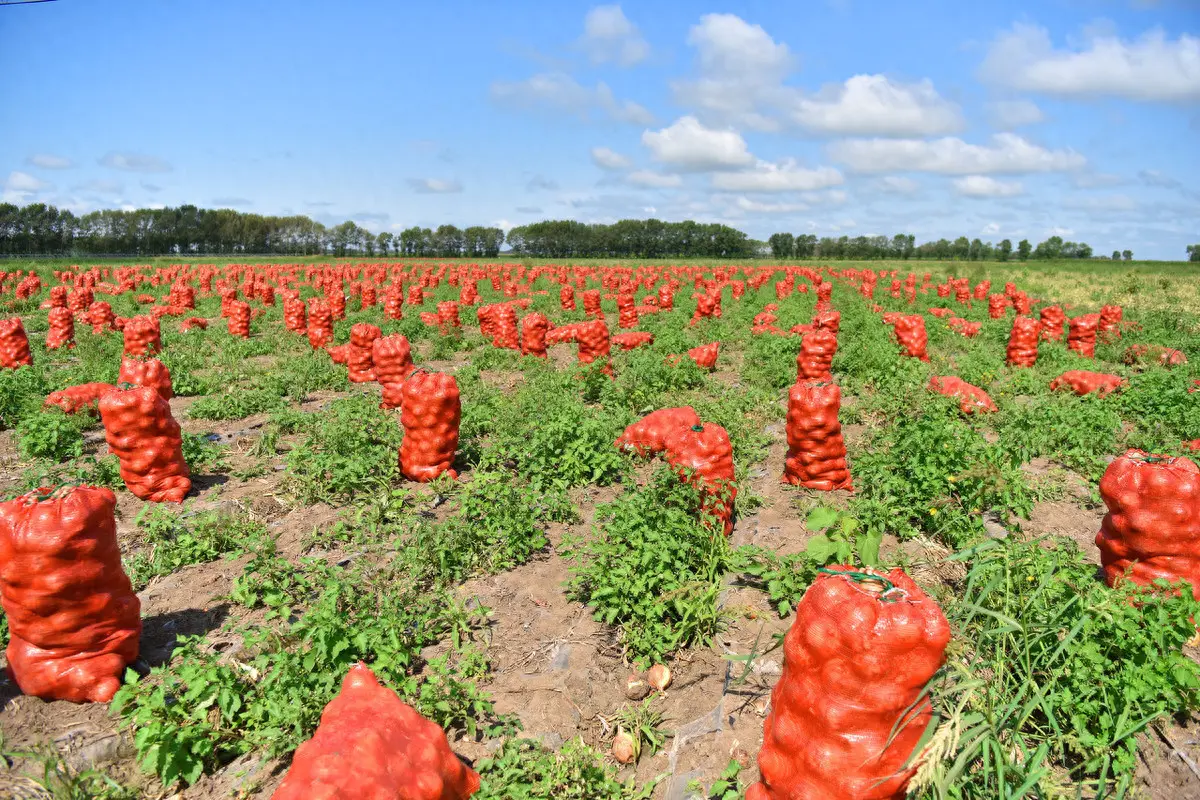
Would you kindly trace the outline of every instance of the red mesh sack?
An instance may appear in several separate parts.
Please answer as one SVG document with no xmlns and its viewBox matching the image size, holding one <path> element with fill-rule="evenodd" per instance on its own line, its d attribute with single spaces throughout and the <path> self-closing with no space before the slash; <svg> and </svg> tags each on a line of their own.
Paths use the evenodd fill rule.
<svg viewBox="0 0 1200 800">
<path fill-rule="evenodd" d="M 1099 484 L 1100 494 L 1108 510 L 1096 539 L 1107 581 L 1110 586 L 1125 578 L 1145 587 L 1160 578 L 1173 582 L 1183 580 L 1190 582 L 1194 596 L 1200 600 L 1200 468 L 1189 459 L 1152 456 L 1140 450 L 1131 449 L 1110 464 Z"/>
<path fill-rule="evenodd" d="M 833 284 L 829 282 L 822 282 L 816 285 L 817 298 L 816 311 L 819 313 L 831 309 L 831 300 Z"/>
<path fill-rule="evenodd" d="M 444 472 L 457 479 L 457 473 L 452 467 L 457 448 L 461 415 L 460 392 L 456 381 L 452 375 L 417 370 L 402 385 L 401 422 L 405 430 L 400 449 L 400 470 L 406 479 L 427 483 Z"/>
<path fill-rule="evenodd" d="M 673 299 L 674 295 L 670 285 L 664 284 L 657 289 L 657 300 L 658 307 L 664 310 L 673 310 Z"/>
<path fill-rule="evenodd" d="M 347 364 L 351 345 L 347 344 L 332 346 L 326 349 L 333 363 L 343 365 Z"/>
<path fill-rule="evenodd" d="M 249 338 L 250 334 L 251 308 L 248 303 L 238 300 L 234 300 L 228 303 L 227 312 L 228 320 L 227 325 L 229 334 L 241 338 Z"/>
<path fill-rule="evenodd" d="M 1079 396 L 1095 393 L 1099 396 L 1103 397 L 1122 387 L 1127 383 L 1125 379 L 1116 375 L 1080 370 L 1072 370 L 1063 373 L 1048 384 L 1051 390 L 1069 389 Z"/>
<path fill-rule="evenodd" d="M 997 408 L 994 402 L 984 390 L 964 381 L 956 376 L 935 376 L 930 379 L 928 386 L 929 390 L 950 398 L 960 400 L 960 410 L 965 414 L 996 412 Z"/>
<path fill-rule="evenodd" d="M 58 407 L 68 414 L 72 414 L 84 411 L 90 412 L 96 410 L 100 398 L 109 392 L 117 390 L 115 386 L 105 383 L 87 383 L 69 387 L 50 393 L 44 402 L 44 407 Z"/>
<path fill-rule="evenodd" d="M 1097 335 L 1097 329 L 1100 318 L 1100 314 L 1089 314 L 1069 319 L 1068 325 L 1068 348 L 1073 351 L 1085 357 L 1092 358 L 1094 354 Z"/>
<path fill-rule="evenodd" d="M 991 319 L 999 319 L 1003 318 L 1010 303 L 1009 299 L 1006 295 L 1000 294 L 992 294 L 988 296 L 988 314 Z"/>
<path fill-rule="evenodd" d="M 191 330 L 196 329 L 206 330 L 208 326 L 208 320 L 197 317 L 189 317 L 181 322 L 179 326 L 179 332 L 185 333 Z"/>
<path fill-rule="evenodd" d="M 320 349 L 333 340 L 333 328 L 334 322 L 331 310 L 328 305 L 323 299 L 315 297 L 309 300 L 308 307 L 307 337 L 312 349 L 316 350 Z"/>
<path fill-rule="evenodd" d="M 43 303 L 38 307 L 51 308 L 67 308 L 68 298 L 68 287 L 60 285 L 51 287 L 48 300 Z"/>
<path fill-rule="evenodd" d="M 607 326 L 603 319 L 599 319 L 579 324 L 575 333 L 575 340 L 578 344 L 578 359 L 580 363 L 587 364 L 592 363 L 599 359 L 609 357 L 611 350 L 611 342 Z"/>
<path fill-rule="evenodd" d="M 351 327 L 350 336 L 350 342 L 345 347 L 346 364 L 348 368 L 348 378 L 351 382 L 358 383 L 372 382 L 376 380 L 372 353 L 373 349 L 373 343 L 382 336 L 382 332 L 377 326 L 367 323 L 357 323 Z"/>
<path fill-rule="evenodd" d="M 181 502 L 191 487 L 189 468 L 183 457 L 180 427 L 171 414 L 169 406 L 154 387 L 138 387 L 127 390 L 117 390 L 103 396 L 99 402 L 99 410 L 109 448 L 119 459 L 121 476 L 129 490 L 140 499 L 156 502 Z"/>
<path fill-rule="evenodd" d="M 506 303 L 495 306 L 491 319 L 494 332 L 492 342 L 495 347 L 499 348 L 519 350 L 520 346 L 518 332 L 516 310 L 510 305 Z"/>
<path fill-rule="evenodd" d="M 926 350 L 927 342 L 927 333 L 923 316 L 918 314 L 900 316 L 895 323 L 894 328 L 895 336 L 902 349 L 902 355 L 913 357 L 925 362 L 930 360 Z"/>
<path fill-rule="evenodd" d="M 611 343 L 617 345 L 622 351 L 627 351 L 654 343 L 654 333 L 637 331 L 639 332 L 626 332 L 613 335 L 610 338 Z"/>
<path fill-rule="evenodd" d="M 658 409 L 627 427 L 623 433 L 615 442 L 616 448 L 645 456 L 664 452 L 670 437 L 684 430 L 701 424 L 701 420 L 691 406 Z"/>
<path fill-rule="evenodd" d="M 334 320 L 341 320 L 346 318 L 346 298 L 339 283 L 336 287 L 326 291 L 325 295 L 325 299 Z"/>
<path fill-rule="evenodd" d="M 833 310 L 825 310 L 815 314 L 812 321 L 813 329 L 827 330 L 836 336 L 839 332 L 840 328 L 840 312 Z"/>
<path fill-rule="evenodd" d="M 1160 365 L 1169 367 L 1183 365 L 1188 363 L 1186 356 L 1182 351 L 1157 345 L 1134 344 L 1129 346 L 1122 355 L 1122 361 L 1127 364 L 1136 364 L 1144 362 L 1155 362 Z"/>
<path fill-rule="evenodd" d="M 1019 316 L 1014 319 L 1007 348 L 1007 362 L 1010 366 L 1025 367 L 1033 367 L 1037 360 L 1038 342 L 1041 330 L 1041 325 L 1039 321 L 1028 317 Z"/>
<path fill-rule="evenodd" d="M 459 312 L 459 304 L 455 301 L 444 301 L 437 304 L 437 311 L 440 325 L 447 327 L 461 327 Z"/>
<path fill-rule="evenodd" d="M 952 317 L 947 321 L 950 328 L 961 335 L 966 338 L 973 338 L 981 332 L 982 328 L 982 323 L 969 321 L 965 319 L 957 317 Z"/>
<path fill-rule="evenodd" d="M 1046 306 L 1040 310 L 1041 339 L 1049 341 L 1061 341 L 1063 337 L 1063 330 L 1066 323 L 1066 317 L 1061 307 L 1057 306 Z"/>
<path fill-rule="evenodd" d="M 71 290 L 68 297 L 68 306 L 73 313 L 80 313 L 89 309 L 94 303 L 94 293 L 92 289 L 82 285 Z"/>
<path fill-rule="evenodd" d="M 784 641 L 784 669 L 772 695 L 771 709 L 764 726 L 764 740 L 758 759 L 762 780 L 749 788 L 745 800 L 903 800 L 916 765 L 906 766 L 931 719 L 932 706 L 923 689 L 942 664 L 951 629 L 941 609 L 899 568 L 884 575 L 873 571 L 857 572 L 851 567 L 834 566 L 819 574 L 796 608 L 796 617 Z"/>
<path fill-rule="evenodd" d="M 424 298 L 423 291 L 420 285 L 413 284 L 409 288 L 407 294 L 407 304 L 415 306 L 424 304 Z"/>
<path fill-rule="evenodd" d="M 115 495 L 105 487 L 75 486 L 53 491 L 45 487 L 0 504 L 0 599 L 9 623 L 8 671 L 23 693 L 51 700 L 108 702 L 119 688 L 126 666 L 137 659 L 141 629 L 140 604 L 122 567 L 115 527 Z"/>
<path fill-rule="evenodd" d="M 384 314 L 388 319 L 395 320 L 401 320 L 403 317 L 403 305 L 404 299 L 401 291 L 398 287 L 394 287 L 385 292 L 384 305 Z"/>
<path fill-rule="evenodd" d="M 718 316 L 717 311 L 717 302 L 713 295 L 706 294 L 696 295 L 696 308 L 690 324 L 694 325 L 704 318 L 710 318 Z"/>
<path fill-rule="evenodd" d="M 1097 325 L 1097 335 L 1104 341 L 1121 337 L 1120 326 L 1123 316 L 1123 307 L 1115 305 L 1106 305 L 1101 308 Z"/>
<path fill-rule="evenodd" d="M 115 320 L 115 316 L 109 303 L 102 301 L 97 301 L 89 305 L 87 309 L 87 322 L 92 325 L 94 334 L 100 334 L 106 329 L 111 329 Z"/>
<path fill-rule="evenodd" d="M 719 342 L 714 342 L 689 349 L 687 354 L 697 366 L 705 370 L 712 371 L 715 367 L 719 353 Z"/>
<path fill-rule="evenodd" d="M 361 662 L 349 671 L 337 696 L 325 708 L 315 735 L 296 750 L 292 764 L 271 800 L 465 800 L 480 788 L 480 776 L 456 758 L 441 728 L 401 701 L 395 692 L 380 685 L 372 671 Z"/>
<path fill-rule="evenodd" d="M 683 478 L 699 486 L 705 495 L 702 507 L 705 513 L 722 522 L 725 535 L 729 535 L 733 530 L 732 516 L 737 492 L 731 446 L 727 432 L 722 426 L 709 423 L 695 425 L 676 431 L 668 437 L 664 453 L 667 461 Z"/>
<path fill-rule="evenodd" d="M 13 369 L 23 366 L 32 365 L 33 362 L 26 333 L 19 317 L 0 320 L 0 367 Z"/>
<path fill-rule="evenodd" d="M 171 375 L 167 366 L 157 358 L 134 358 L 126 357 L 122 359 L 119 372 L 118 383 L 126 383 L 136 386 L 152 386 L 165 401 L 174 398 Z"/>
<path fill-rule="evenodd" d="M 283 314 L 286 329 L 298 333 L 305 333 L 307 330 L 307 318 L 306 309 L 304 303 L 297 298 L 285 298 L 283 302 Z"/>
<path fill-rule="evenodd" d="M 375 287 L 370 284 L 365 284 L 361 287 L 360 304 L 360 310 L 366 310 L 374 307 L 377 301 L 377 293 Z"/>
<path fill-rule="evenodd" d="M 575 294 L 574 289 L 570 286 L 564 285 L 560 287 L 560 307 L 564 310 L 576 310 Z"/>
<path fill-rule="evenodd" d="M 846 451 L 838 417 L 840 406 L 840 389 L 836 384 L 820 381 L 807 381 L 795 383 L 789 391 L 786 424 L 788 448 L 782 482 L 824 491 L 853 490 L 851 477 L 846 460 Z"/>
<path fill-rule="evenodd" d="M 69 309 L 61 307 L 51 308 L 48 314 L 48 330 L 45 342 L 47 349 L 58 349 L 64 347 L 72 348 L 75 346 L 74 339 L 74 318 L 72 313 Z"/>
<path fill-rule="evenodd" d="M 585 314 L 590 318 L 597 319 L 602 319 L 603 315 L 600 290 L 595 289 L 589 289 L 582 292 L 582 297 Z"/>
<path fill-rule="evenodd" d="M 551 326 L 549 319 L 543 314 L 534 311 L 521 319 L 521 354 L 530 355 L 541 358 L 547 358 L 546 341 L 546 336 Z"/>
<path fill-rule="evenodd" d="M 161 351 L 161 332 L 158 320 L 148 316 L 135 316 L 126 321 L 123 330 L 125 356 L 138 356 L 153 355 Z"/>
<path fill-rule="evenodd" d="M 816 380 L 827 381 L 832 380 L 831 365 L 837 349 L 837 336 L 828 329 L 821 328 L 803 335 L 797 361 L 797 381 Z"/>
<path fill-rule="evenodd" d="M 414 369 L 412 360 L 410 342 L 400 333 L 374 339 L 371 346 L 372 361 L 377 381 L 381 384 L 398 384 L 407 379 Z"/>
</svg>

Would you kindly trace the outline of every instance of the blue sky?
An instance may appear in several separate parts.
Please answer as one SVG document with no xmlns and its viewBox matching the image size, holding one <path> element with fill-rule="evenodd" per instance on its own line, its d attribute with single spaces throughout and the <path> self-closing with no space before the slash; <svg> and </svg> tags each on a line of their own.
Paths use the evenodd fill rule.
<svg viewBox="0 0 1200 800">
<path fill-rule="evenodd" d="M 0 10 L 0 189 L 8 202 L 48 201 L 75 210 L 191 203 L 267 213 L 304 213 L 331 224 L 350 218 L 375 231 L 446 223 L 515 225 L 553 217 L 605 222 L 629 216 L 726 222 L 763 239 L 775 230 L 828 236 L 912 232 L 921 240 L 946 236 L 1040 240 L 1055 233 L 1092 244 L 1098 253 L 1129 248 L 1139 257 L 1182 259 L 1200 231 L 1200 0 L 1017 0 L 1013 2 L 866 2 L 862 0 L 712 3 L 441 2 L 208 0 L 60 0 Z"/>
</svg>

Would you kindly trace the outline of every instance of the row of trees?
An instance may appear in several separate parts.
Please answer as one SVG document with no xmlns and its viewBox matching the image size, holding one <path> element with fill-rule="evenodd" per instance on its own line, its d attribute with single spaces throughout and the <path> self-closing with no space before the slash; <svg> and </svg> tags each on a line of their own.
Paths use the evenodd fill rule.
<svg viewBox="0 0 1200 800">
<path fill-rule="evenodd" d="M 1028 240 L 1021 240 L 1014 249 L 1011 240 L 1005 239 L 997 244 L 963 236 L 955 240 L 941 239 L 916 245 L 912 234 L 897 234 L 890 238 L 886 236 L 831 237 L 819 238 L 811 234 L 775 233 L 767 241 L 772 257 L 781 259 L 806 258 L 869 260 L 876 259 L 994 260 L 998 261 L 1040 259 L 1091 259 L 1094 252 L 1089 244 L 1065 241 L 1059 236 L 1053 236 L 1033 247 Z M 1132 260 L 1132 251 L 1113 251 L 1112 260 Z"/>
<path fill-rule="evenodd" d="M 629 219 L 610 224 L 589 224 L 568 220 L 552 220 L 511 228 L 506 238 L 513 255 L 549 258 L 668 258 L 677 257 L 700 258 L 743 258 L 758 255 L 763 245 L 740 231 L 725 225 L 697 223 L 693 221 L 667 222 L 655 219 L 637 220 Z"/>
</svg>

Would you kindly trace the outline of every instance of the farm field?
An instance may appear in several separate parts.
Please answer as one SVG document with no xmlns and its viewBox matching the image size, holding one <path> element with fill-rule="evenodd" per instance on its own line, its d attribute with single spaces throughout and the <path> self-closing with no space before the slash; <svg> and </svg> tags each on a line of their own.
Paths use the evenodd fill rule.
<svg viewBox="0 0 1200 800">
<path fill-rule="evenodd" d="M 9 676 L 0 681 L 1 796 L 71 798 L 270 798 L 356 662 L 447 733 L 451 749 L 481 775 L 477 798 L 739 798 L 757 780 L 773 689 L 785 678 L 784 639 L 810 586 L 865 581 L 900 569 L 947 619 L 944 665 L 926 683 L 933 712 L 894 767 L 914 766 L 908 795 L 919 798 L 1200 797 L 1198 601 L 1183 593 L 1107 584 L 1096 539 L 1107 510 L 1100 480 L 1125 463 L 1128 449 L 1181 460 L 1200 445 L 1200 289 L 1196 268 L 1172 263 L 702 262 L 148 260 L 136 263 L 0 262 L 0 320 L 20 318 L 33 364 L 0 370 L 0 501 L 46 487 L 80 484 L 112 488 L 121 561 L 140 602 L 140 653 L 112 702 L 76 703 L 25 696 Z M 97 413 L 44 406 L 49 394 L 88 383 L 117 384 L 131 377 L 166 392 L 191 480 L 182 503 L 143 501 L 128 490 Z M 456 441 L 420 434 L 436 453 L 453 452 L 453 470 L 422 483 L 405 478 L 399 456 L 405 437 L 400 382 L 447 382 L 451 375 L 462 406 Z M 157 318 L 162 372 L 122 363 L 132 332 L 91 314 L 98 300 L 118 319 Z M 659 457 L 615 442 L 652 411 L 688 406 L 700 420 L 660 434 Z M 371 337 L 405 336 L 416 373 L 381 387 Z M 1178 494 L 1175 539 L 1196 552 L 1200 518 L 1195 478 Z M 941 396 L 930 379 L 954 376 L 985 392 L 987 400 Z M 1068 322 L 1106 309 L 1090 357 L 1086 342 Z M 669 666 L 672 680 L 662 691 L 626 684 L 655 665 Z M 617 732 L 630 733 L 636 757 L 624 765 L 612 757 Z M 851 706 L 844 672 L 819 696 Z M 1168 503 L 1145 494 L 1141 513 L 1166 521 Z M 332 339 L 311 333 L 322 308 L 333 312 Z M 1080 369 L 1114 377 L 1095 392 L 1096 378 L 1055 380 Z M 297 291 L 307 322 L 287 313 L 286 290 Z M 74 347 L 47 348 L 69 320 Z M 833 491 L 783 483 L 785 469 L 794 476 Z M 586 310 L 587 297 L 600 299 L 601 325 Z M 869 686 L 909 662 L 900 654 Z M 454 414 L 430 400 L 439 426 Z M 850 626 L 834 608 L 821 624 Z M 849 565 L 853 580 L 822 570 Z"/>
</svg>

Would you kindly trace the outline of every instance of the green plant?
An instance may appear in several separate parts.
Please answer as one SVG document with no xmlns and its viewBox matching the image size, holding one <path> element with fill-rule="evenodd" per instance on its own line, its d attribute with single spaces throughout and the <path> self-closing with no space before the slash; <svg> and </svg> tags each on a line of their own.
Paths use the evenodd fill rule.
<svg viewBox="0 0 1200 800">
<path fill-rule="evenodd" d="M 508 739 L 494 756 L 477 762 L 476 768 L 481 777 L 481 788 L 472 800 L 543 800 L 548 797 L 557 800 L 649 800 L 657 781 L 651 782 L 638 790 L 632 780 L 624 783 L 617 780 L 615 767 L 607 763 L 602 755 L 579 739 L 568 742 L 557 752 L 550 751 L 537 741 L 525 739 Z"/>
<path fill-rule="evenodd" d="M 648 748 L 649 755 L 653 756 L 663 745 L 668 734 L 660 727 L 664 721 L 664 716 L 660 710 L 653 708 L 653 704 L 658 698 L 653 695 L 634 705 L 624 704 L 612 718 L 611 722 L 616 725 L 616 732 L 623 731 L 631 735 L 634 741 L 635 760 L 639 759 L 643 748 Z"/>
<path fill-rule="evenodd" d="M 26 416 L 17 426 L 17 438 L 21 454 L 27 458 L 44 458 L 59 462 L 66 461 L 81 456 L 83 452 L 82 428 L 90 422 L 85 415 L 68 415 L 59 410 L 55 409 Z"/>
<path fill-rule="evenodd" d="M 154 577 L 169 574 L 185 566 L 213 561 L 226 554 L 235 553 L 258 546 L 266 538 L 267 532 L 264 526 L 247 518 L 230 516 L 213 511 L 177 513 L 160 505 L 148 504 L 139 512 L 136 523 L 143 538 L 142 549 L 126 559 L 125 567 L 136 590 L 140 590 Z"/>
<path fill-rule="evenodd" d="M 33 797 L 51 800 L 137 800 L 139 793 L 119 783 L 101 770 L 86 767 L 81 769 L 71 765 L 51 743 L 29 749 L 10 750 L 0 735 L 0 761 L 8 766 L 20 761 L 24 773 L 40 774 L 40 778 L 26 777 L 14 769 L 0 774 L 0 787 L 18 793 L 7 797 Z M 21 791 L 22 785 L 36 793 L 26 794 Z"/>
<path fill-rule="evenodd" d="M 1193 621 L 1200 609 L 1188 588 L 1179 592 L 1140 588 L 1128 583 L 1114 590 L 1096 580 L 1095 567 L 1067 540 L 1052 542 L 988 541 L 953 558 L 971 563 L 963 594 L 944 605 L 960 645 L 952 649 L 943 679 L 932 689 L 941 725 L 928 741 L 926 761 L 913 788 L 932 798 L 1024 798 L 1032 793 L 1050 797 L 1082 787 L 1091 796 L 1124 796 L 1133 781 L 1137 735 L 1157 719 L 1200 705 L 1200 667 L 1181 650 L 1195 633 Z"/>
<path fill-rule="evenodd" d="M 562 553 L 571 562 L 570 597 L 592 606 L 596 619 L 620 626 L 622 639 L 630 655 L 642 665 L 661 658 L 683 646 L 707 643 L 724 625 L 725 613 L 717 604 L 730 557 L 728 546 L 720 525 L 707 524 L 700 517 L 700 495 L 696 488 L 681 481 L 667 468 L 660 468 L 649 485 L 630 489 L 611 503 L 598 506 L 593 535 L 566 539 Z"/>
<path fill-rule="evenodd" d="M 212 442 L 207 435 L 203 435 L 184 432 L 182 436 L 182 451 L 184 459 L 192 472 L 219 472 L 227 469 L 226 459 L 226 448 Z"/>
<path fill-rule="evenodd" d="M 288 455 L 288 484 L 301 503 L 327 502 L 334 503 L 387 486 L 398 472 L 398 448 L 403 435 L 395 417 L 385 414 L 374 399 L 361 395 L 339 399 L 305 426 L 307 436 Z"/>
<path fill-rule="evenodd" d="M 744 790 L 738 778 L 742 768 L 736 759 L 731 759 L 729 763 L 716 781 L 712 784 L 707 793 L 707 800 L 740 800 Z M 703 789 L 697 781 L 690 788 L 698 794 L 703 793 Z"/>
</svg>

